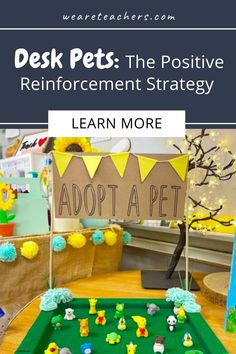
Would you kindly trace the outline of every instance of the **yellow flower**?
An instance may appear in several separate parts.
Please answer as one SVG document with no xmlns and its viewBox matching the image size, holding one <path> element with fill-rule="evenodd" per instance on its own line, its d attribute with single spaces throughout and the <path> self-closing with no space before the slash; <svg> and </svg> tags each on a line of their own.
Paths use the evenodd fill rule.
<svg viewBox="0 0 236 354">
<path fill-rule="evenodd" d="M 94 151 L 88 139 L 87 138 L 69 137 L 67 138 L 57 138 L 54 142 L 54 150 L 60 152 L 92 152 Z"/>
<path fill-rule="evenodd" d="M 13 205 L 15 197 L 15 195 L 12 190 L 10 186 L 8 184 L 4 183 L 0 183 L 0 210 L 4 210 L 5 211 L 11 209 L 11 208 Z"/>
</svg>

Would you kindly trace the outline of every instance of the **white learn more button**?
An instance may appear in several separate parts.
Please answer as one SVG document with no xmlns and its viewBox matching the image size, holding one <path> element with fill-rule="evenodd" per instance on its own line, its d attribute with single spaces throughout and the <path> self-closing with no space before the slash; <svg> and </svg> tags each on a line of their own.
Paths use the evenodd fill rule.
<svg viewBox="0 0 236 354">
<path fill-rule="evenodd" d="M 185 110 L 110 110 L 106 111 L 92 110 L 50 110 L 48 113 L 48 129 L 49 137 L 73 137 L 77 136 L 96 137 L 102 137 L 106 136 L 113 137 L 185 137 Z"/>
</svg>

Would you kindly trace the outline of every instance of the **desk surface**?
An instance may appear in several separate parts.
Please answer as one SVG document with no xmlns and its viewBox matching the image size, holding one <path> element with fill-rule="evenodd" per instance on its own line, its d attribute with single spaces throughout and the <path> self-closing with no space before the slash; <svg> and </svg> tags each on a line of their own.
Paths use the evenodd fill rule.
<svg viewBox="0 0 236 354">
<path fill-rule="evenodd" d="M 140 271 L 125 271 L 124 272 L 120 272 L 96 276 L 90 278 L 78 280 L 64 285 L 71 290 L 75 297 L 103 297 L 120 298 L 124 297 L 143 298 L 165 298 L 165 291 L 157 290 L 146 290 L 141 287 Z M 16 349 L 35 320 L 39 312 L 39 305 L 40 299 L 37 299 L 19 314 L 11 324 L 4 336 L 3 341 L 0 347 L 0 352 L 6 354 L 13 354 Z M 197 292 L 198 301 L 202 306 L 202 314 L 215 333 L 229 351 L 230 354 L 236 354 L 236 335 L 234 334 L 225 333 L 223 329 L 224 321 L 224 308 L 211 303 L 199 292 Z M 195 279 L 200 283 L 202 279 L 202 275 L 198 274 L 194 274 Z"/>
</svg>

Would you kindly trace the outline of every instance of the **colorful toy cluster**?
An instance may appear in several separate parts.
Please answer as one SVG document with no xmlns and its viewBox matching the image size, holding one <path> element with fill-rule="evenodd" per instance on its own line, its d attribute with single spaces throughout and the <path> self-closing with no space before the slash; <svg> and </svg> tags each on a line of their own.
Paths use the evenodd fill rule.
<svg viewBox="0 0 236 354">
<path fill-rule="evenodd" d="M 117 303 L 114 307 L 114 311 L 113 326 L 116 322 L 117 332 L 113 331 L 106 334 L 104 341 L 111 346 L 115 346 L 122 342 L 122 331 L 126 331 L 127 327 L 126 322 L 126 317 L 132 319 L 136 326 L 134 329 L 137 339 L 142 337 L 145 338 L 149 337 L 148 322 L 148 316 L 152 317 L 155 316 L 158 324 L 158 314 L 161 309 L 154 303 L 150 303 L 146 304 L 147 312 L 147 317 L 137 315 L 127 316 L 125 313 L 125 305 L 121 303 Z M 86 338 L 90 336 L 90 329 L 91 321 L 97 326 L 105 327 L 107 323 L 106 313 L 106 309 L 96 309 L 99 304 L 99 300 L 92 298 L 88 300 L 88 318 L 77 318 L 72 307 L 65 308 L 64 318 L 61 314 L 56 315 L 51 318 L 51 324 L 55 331 L 59 331 L 66 325 L 66 321 L 78 321 L 78 335 Z M 173 313 L 166 317 L 166 324 L 170 333 L 176 331 L 178 326 L 182 327 L 188 319 L 183 306 L 179 301 L 175 301 L 173 308 Z M 153 345 L 152 349 L 154 353 L 164 354 L 165 350 L 165 344 L 166 338 L 161 335 L 157 334 L 153 339 Z M 72 354 L 69 348 L 60 348 L 58 344 L 54 342 L 48 344 L 48 347 L 45 349 L 44 354 L 54 353 L 61 354 Z M 97 351 L 96 345 L 92 340 L 92 335 L 89 342 L 88 340 L 80 346 L 81 354 L 89 354 Z M 182 347 L 190 348 L 194 346 L 194 342 L 192 336 L 188 331 L 183 335 L 182 342 Z M 126 354 L 138 354 L 138 344 L 131 341 L 125 344 Z M 188 350 L 184 352 L 190 354 L 193 353 L 203 353 L 196 348 L 193 350 Z M 171 340 L 171 333 L 168 339 Z M 99 327 L 98 329 L 98 336 L 99 334 Z"/>
</svg>

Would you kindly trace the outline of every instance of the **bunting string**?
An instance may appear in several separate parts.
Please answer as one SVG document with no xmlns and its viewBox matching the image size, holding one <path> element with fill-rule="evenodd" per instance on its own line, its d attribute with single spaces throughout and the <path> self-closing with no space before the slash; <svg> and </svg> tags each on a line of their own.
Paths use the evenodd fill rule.
<svg viewBox="0 0 236 354">
<path fill-rule="evenodd" d="M 91 179 L 93 179 L 100 164 L 102 159 L 105 158 L 110 157 L 115 167 L 121 178 L 124 176 L 130 155 L 136 157 L 138 162 L 140 174 L 140 178 L 143 183 L 145 180 L 156 164 L 169 163 L 182 181 L 185 181 L 187 173 L 189 155 L 181 155 L 171 159 L 167 160 L 159 160 L 148 157 L 142 156 L 137 154 L 125 152 L 126 153 L 118 153 L 99 155 L 78 155 L 71 153 L 53 152 L 53 154 L 55 161 L 60 177 L 63 177 L 72 158 L 72 157 L 81 158 L 85 165 L 89 175 Z"/>
</svg>

